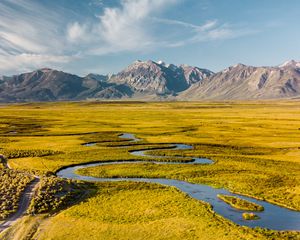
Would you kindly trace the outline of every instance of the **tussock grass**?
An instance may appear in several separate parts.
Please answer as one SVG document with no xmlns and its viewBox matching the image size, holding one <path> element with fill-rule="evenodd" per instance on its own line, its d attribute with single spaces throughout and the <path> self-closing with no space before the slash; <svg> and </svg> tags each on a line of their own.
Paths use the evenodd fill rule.
<svg viewBox="0 0 300 240">
<path fill-rule="evenodd" d="M 29 240 L 34 239 L 33 237 L 35 234 L 40 224 L 43 220 L 45 216 L 41 215 L 37 216 L 26 216 L 22 218 L 18 221 L 14 225 L 7 229 L 3 232 L 0 233 L 0 239 L 7 240 Z"/>
<path fill-rule="evenodd" d="M 97 184 L 98 188 L 94 195 L 86 201 L 63 212 L 45 222 L 41 227 L 40 239 L 108 239 L 175 239 L 243 239 L 268 239 L 263 234 L 257 233 L 253 230 L 241 227 L 237 228 L 229 222 L 220 218 L 215 217 L 209 206 L 198 201 L 188 197 L 174 188 L 154 184 L 140 183 L 119 182 L 117 183 L 101 183 Z"/>
<path fill-rule="evenodd" d="M 55 213 L 64 208 L 71 205 L 82 198 L 86 196 L 90 190 L 88 188 L 92 184 L 85 184 L 81 182 L 62 179 L 52 176 L 42 177 L 40 181 L 38 189 L 33 198 L 29 207 L 27 211 L 28 214 L 51 213 Z"/>
<path fill-rule="evenodd" d="M 227 203 L 233 207 L 237 209 L 251 211 L 264 211 L 264 207 L 258 204 L 253 203 L 243 199 L 233 196 L 219 194 L 218 197 L 220 199 Z"/>
<path fill-rule="evenodd" d="M 245 220 L 256 220 L 260 219 L 260 217 L 254 213 L 243 213 L 242 215 Z"/>
<path fill-rule="evenodd" d="M 32 177 L 20 172 L 11 170 L 4 169 L 0 171 L 0 220 L 2 220 L 6 218 L 12 214 L 13 213 L 17 211 L 19 203 L 20 197 L 25 189 L 25 188 L 33 179 L 33 177 Z"/>
</svg>

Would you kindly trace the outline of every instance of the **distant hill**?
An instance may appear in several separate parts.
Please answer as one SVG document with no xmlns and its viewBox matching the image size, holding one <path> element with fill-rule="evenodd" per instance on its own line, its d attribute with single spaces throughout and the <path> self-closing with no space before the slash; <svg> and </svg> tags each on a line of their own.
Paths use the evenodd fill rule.
<svg viewBox="0 0 300 240">
<path fill-rule="evenodd" d="M 238 64 L 216 73 L 206 69 L 185 65 L 181 65 L 167 64 L 161 61 L 156 62 L 149 60 L 147 61 L 136 61 L 120 72 L 110 76 L 92 74 L 82 77 L 64 72 L 46 68 L 23 74 L 8 77 L 4 76 L 0 77 L 0 102 L 56 101 L 71 100 L 104 99 L 125 99 L 160 100 L 194 100 L 211 99 L 218 100 L 241 99 L 266 99 L 289 98 L 300 98 L 300 63 L 292 60 L 285 63 L 279 66 L 271 67 L 255 67 Z"/>
</svg>

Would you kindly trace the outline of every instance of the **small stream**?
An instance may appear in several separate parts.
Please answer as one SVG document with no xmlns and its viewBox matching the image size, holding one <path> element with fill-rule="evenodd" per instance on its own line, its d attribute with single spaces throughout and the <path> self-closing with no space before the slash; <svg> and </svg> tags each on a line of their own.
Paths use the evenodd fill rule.
<svg viewBox="0 0 300 240">
<path fill-rule="evenodd" d="M 130 181 L 156 183 L 175 187 L 187 194 L 191 197 L 208 203 L 212 205 L 215 212 L 220 215 L 242 226 L 267 228 L 274 230 L 293 230 L 300 231 L 300 212 L 291 210 L 274 204 L 248 197 L 232 193 L 224 189 L 218 189 L 202 184 L 195 184 L 183 181 L 170 179 L 150 178 L 100 178 L 80 175 L 76 173 L 77 170 L 90 167 L 105 165 L 141 163 L 149 162 L 157 164 L 213 164 L 211 159 L 193 157 L 192 161 L 183 163 L 181 162 L 143 161 L 105 162 L 101 162 L 68 167 L 58 171 L 56 176 L 64 178 L 77 180 L 101 182 Z M 221 200 L 216 196 L 219 194 L 224 194 L 238 197 L 258 204 L 264 206 L 264 211 L 255 213 L 261 218 L 257 220 L 244 220 L 241 214 L 248 211 L 235 209 Z M 130 151 L 130 153 L 137 156 L 156 158 L 165 158 L 168 156 L 156 156 L 148 155 L 144 152 L 149 151 L 149 149 L 145 150 Z M 183 150 L 192 149 L 192 146 L 184 144 L 171 144 L 169 149 L 176 150 Z M 123 134 L 118 137 L 125 139 L 130 139 L 131 142 L 141 141 L 132 134 Z M 183 157 L 171 157 L 174 158 L 178 158 L 183 159 Z M 87 146 L 93 146 L 96 142 L 92 145 L 84 145 Z"/>
</svg>

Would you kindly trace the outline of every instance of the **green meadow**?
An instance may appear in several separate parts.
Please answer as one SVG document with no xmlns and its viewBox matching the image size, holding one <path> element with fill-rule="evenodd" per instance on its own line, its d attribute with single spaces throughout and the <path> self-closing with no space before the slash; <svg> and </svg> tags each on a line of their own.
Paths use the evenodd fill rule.
<svg viewBox="0 0 300 240">
<path fill-rule="evenodd" d="M 175 188 L 155 184 L 127 182 L 117 182 L 88 184 L 83 182 L 67 181 L 59 179 L 53 174 L 62 167 L 76 164 L 101 161 L 125 161 L 142 160 L 155 161 L 159 159 L 132 156 L 129 150 L 148 149 L 149 154 L 154 155 L 169 156 L 162 161 L 189 161 L 193 156 L 211 158 L 215 163 L 211 165 L 159 165 L 151 163 L 137 163 L 101 166 L 79 170 L 79 174 L 101 177 L 140 177 L 176 179 L 225 188 L 233 192 L 265 200 L 292 209 L 300 211 L 300 101 L 290 101 L 234 102 L 164 102 L 149 103 L 137 102 L 77 102 L 0 105 L 0 153 L 8 158 L 7 163 L 15 172 L 8 174 L 4 163 L 1 168 L 0 181 L 4 181 L 8 184 L 10 176 L 29 173 L 41 176 L 40 188 L 30 207 L 36 214 L 27 216 L 0 235 L 0 239 L 246 239 L 300 239 L 299 232 L 278 232 L 258 228 L 254 229 L 238 226 L 214 213 L 212 208 L 207 204 L 189 197 Z M 172 143 L 183 143 L 193 145 L 193 150 L 171 150 L 167 147 Z M 117 137 L 122 133 L 133 133 L 143 141 L 133 142 Z M 15 207 L 11 210 L 2 206 L 0 214 L 4 219 Z M 87 147 L 82 144 L 95 141 L 93 146 Z M 165 146 L 165 150 L 154 150 L 158 147 Z M 14 189 L 16 185 L 12 185 L 6 189 Z M 189 158 L 173 158 L 172 156 Z"/>
</svg>

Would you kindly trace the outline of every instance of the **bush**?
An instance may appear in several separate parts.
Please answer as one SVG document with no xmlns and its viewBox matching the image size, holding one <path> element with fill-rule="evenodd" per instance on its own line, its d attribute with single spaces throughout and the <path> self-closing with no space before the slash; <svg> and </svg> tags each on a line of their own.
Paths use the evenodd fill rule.
<svg viewBox="0 0 300 240">
<path fill-rule="evenodd" d="M 0 220 L 2 220 L 6 218 L 11 214 L 17 210 L 20 198 L 25 188 L 34 178 L 18 171 L 5 169 L 6 170 L 0 170 L 0 183 L 1 181 L 0 190 Z"/>
<path fill-rule="evenodd" d="M 84 184 L 69 180 L 61 179 L 54 176 L 48 176 L 42 178 L 40 182 L 39 188 L 31 203 L 27 213 L 41 213 L 54 212 L 70 204 L 80 197 L 84 191 L 86 191 L 85 186 L 89 184 Z"/>
<path fill-rule="evenodd" d="M 242 214 L 243 218 L 246 220 L 257 220 L 261 218 L 257 215 L 253 213 L 246 213 L 246 212 Z"/>
</svg>

